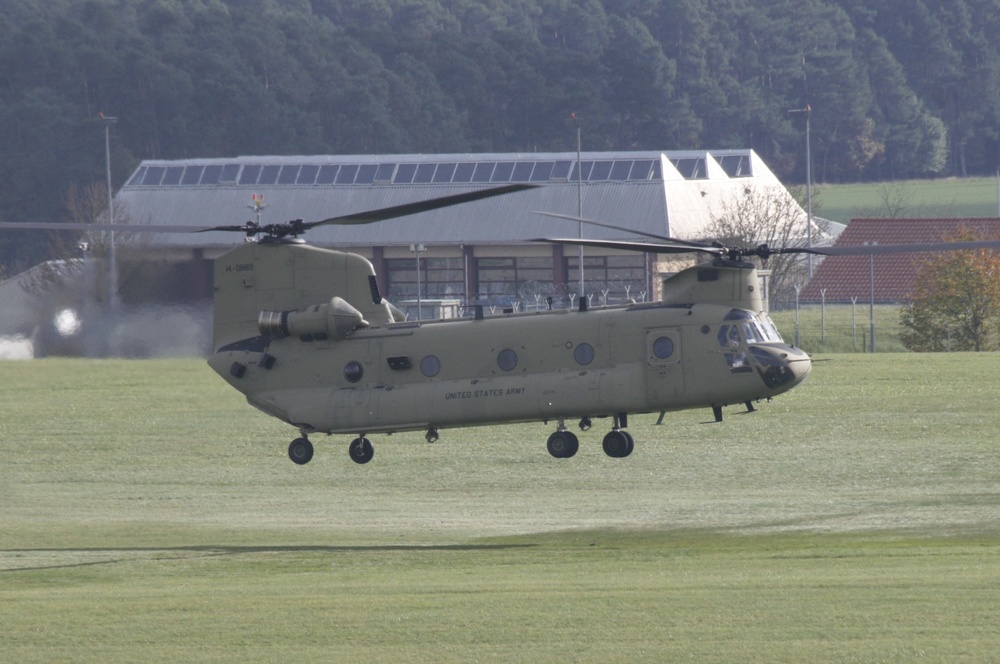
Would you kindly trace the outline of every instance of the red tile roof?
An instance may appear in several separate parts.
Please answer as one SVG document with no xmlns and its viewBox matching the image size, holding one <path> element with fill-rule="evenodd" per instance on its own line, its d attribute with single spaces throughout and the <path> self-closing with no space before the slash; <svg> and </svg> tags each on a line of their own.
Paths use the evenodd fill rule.
<svg viewBox="0 0 1000 664">
<path fill-rule="evenodd" d="M 802 291 L 800 300 L 820 302 L 824 288 L 826 302 L 849 301 L 855 296 L 860 301 L 868 301 L 873 283 L 875 300 L 885 302 L 906 301 L 912 289 L 919 268 L 927 254 L 913 253 L 875 255 L 872 260 L 867 256 L 832 256 L 823 258 L 821 263 L 815 268 L 813 278 Z M 1000 218 L 946 219 L 853 219 L 837 239 L 835 246 L 854 246 L 874 242 L 881 244 L 902 244 L 947 241 L 963 230 L 971 231 L 979 239 L 1000 239 Z"/>
</svg>

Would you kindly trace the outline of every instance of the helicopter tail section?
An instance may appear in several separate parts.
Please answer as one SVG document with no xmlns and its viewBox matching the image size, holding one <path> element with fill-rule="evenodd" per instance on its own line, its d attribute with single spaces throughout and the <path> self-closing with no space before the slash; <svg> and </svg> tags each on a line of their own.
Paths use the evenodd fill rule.
<svg viewBox="0 0 1000 664">
<path fill-rule="evenodd" d="M 261 320 L 273 327 L 281 327 L 283 317 L 286 328 L 331 326 L 339 337 L 350 333 L 344 326 L 379 325 L 393 321 L 393 313 L 379 293 L 372 264 L 365 258 L 356 254 L 325 249 L 292 242 L 273 241 L 243 244 L 223 254 L 215 261 L 213 344 L 214 350 L 245 340 L 261 336 Z M 318 309 L 310 314 L 309 307 Z"/>
</svg>

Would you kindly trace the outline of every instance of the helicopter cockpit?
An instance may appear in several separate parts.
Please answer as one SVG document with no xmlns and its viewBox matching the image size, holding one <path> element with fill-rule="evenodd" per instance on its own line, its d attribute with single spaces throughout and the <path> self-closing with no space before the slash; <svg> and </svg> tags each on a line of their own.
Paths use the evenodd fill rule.
<svg viewBox="0 0 1000 664">
<path fill-rule="evenodd" d="M 787 346 L 769 316 L 764 312 L 756 313 L 741 309 L 733 309 L 726 316 L 716 336 L 728 367 L 733 374 L 758 372 L 768 387 L 775 388 L 803 379 L 810 369 L 808 355 L 801 351 Z"/>
</svg>

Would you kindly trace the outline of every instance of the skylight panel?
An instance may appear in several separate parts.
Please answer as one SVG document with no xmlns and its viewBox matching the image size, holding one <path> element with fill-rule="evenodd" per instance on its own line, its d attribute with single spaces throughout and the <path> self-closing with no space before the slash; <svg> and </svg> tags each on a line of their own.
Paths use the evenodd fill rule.
<svg viewBox="0 0 1000 664">
<path fill-rule="evenodd" d="M 633 163 L 631 160 L 618 160 L 613 162 L 611 169 L 610 174 L 608 179 L 612 181 L 627 181 L 631 170 Z"/>
<path fill-rule="evenodd" d="M 256 184 L 262 168 L 260 165 L 245 165 L 243 168 L 238 181 L 240 185 L 252 185 Z"/>
<path fill-rule="evenodd" d="M 294 184 L 297 178 L 300 169 L 300 165 L 283 165 L 277 179 L 277 184 L 285 185 Z"/>
<path fill-rule="evenodd" d="M 157 166 L 149 166 L 144 176 L 142 183 L 144 185 L 159 185 L 165 171 L 165 167 Z"/>
<path fill-rule="evenodd" d="M 407 184 L 411 183 L 417 168 L 417 164 L 400 164 L 397 169 L 396 174 L 394 179 L 394 183 L 399 184 Z"/>
<path fill-rule="evenodd" d="M 584 180 L 584 181 L 588 180 L 593 167 L 594 161 L 583 161 L 582 163 L 578 164 L 574 162 L 570 177 L 570 181 Z"/>
<path fill-rule="evenodd" d="M 549 180 L 555 162 L 537 162 L 531 176 L 531 181 L 537 182 Z"/>
<path fill-rule="evenodd" d="M 358 173 L 355 179 L 355 184 L 370 184 L 374 181 L 378 168 L 378 164 L 361 164 L 358 170 Z"/>
<path fill-rule="evenodd" d="M 653 164 L 653 160 L 635 160 L 633 164 L 631 171 L 629 175 L 629 180 L 634 180 L 644 181 L 649 179 Z"/>
<path fill-rule="evenodd" d="M 384 183 L 392 182 L 394 173 L 396 169 L 396 164 L 379 164 L 374 181 L 377 182 L 386 182 Z"/>
<path fill-rule="evenodd" d="M 222 170 L 222 166 L 217 164 L 213 164 L 206 166 L 201 179 L 200 184 L 205 185 L 213 185 L 218 184 Z"/>
<path fill-rule="evenodd" d="M 607 181 L 610 175 L 613 162 L 611 161 L 596 161 L 590 174 L 589 181 Z"/>
<path fill-rule="evenodd" d="M 456 163 L 443 163 L 438 165 L 437 169 L 435 172 L 433 180 L 434 183 L 450 183 L 456 169 L 457 165 Z"/>
<path fill-rule="evenodd" d="M 314 164 L 306 164 L 301 167 L 296 180 L 296 184 L 301 185 L 311 185 L 315 183 L 317 175 L 319 171 L 319 166 Z"/>
<path fill-rule="evenodd" d="M 514 162 L 500 162 L 496 164 L 493 174 L 491 177 L 491 182 L 509 182 L 514 168 Z"/>
<path fill-rule="evenodd" d="M 489 182 L 495 166 L 495 162 L 483 162 L 476 164 L 475 170 L 472 177 L 472 182 Z"/>
<path fill-rule="evenodd" d="M 452 183 L 466 183 L 471 182 L 475 167 L 475 163 L 458 163 L 455 173 L 452 179 Z"/>
<path fill-rule="evenodd" d="M 163 185 L 175 185 L 179 184 L 185 167 L 179 166 L 166 167 L 167 168 L 161 183 Z"/>
<path fill-rule="evenodd" d="M 315 183 L 319 185 L 326 185 L 333 184 L 339 171 L 339 165 L 324 165 L 320 167 Z"/>
<path fill-rule="evenodd" d="M 230 164 L 225 164 L 222 169 L 219 179 L 219 183 L 235 183 L 240 170 L 240 165 L 236 163 L 232 163 Z"/>
<path fill-rule="evenodd" d="M 552 171 L 550 175 L 550 179 L 567 179 L 573 165 L 573 161 L 563 160 L 554 162 Z"/>
<path fill-rule="evenodd" d="M 201 178 L 204 168 L 205 167 L 198 165 L 200 166 L 190 166 L 186 167 L 181 182 L 182 185 L 197 185 Z"/>
<path fill-rule="evenodd" d="M 431 182 L 436 168 L 436 164 L 430 163 L 423 163 L 418 165 L 413 179 L 413 183 L 418 184 L 426 184 Z"/>
<path fill-rule="evenodd" d="M 535 162 L 519 162 L 515 164 L 511 178 L 511 182 L 526 182 L 530 181 L 532 171 L 535 165 Z"/>
<path fill-rule="evenodd" d="M 356 175 L 359 168 L 359 165 L 342 165 L 336 179 L 336 184 L 353 184 Z"/>
<path fill-rule="evenodd" d="M 258 179 L 258 184 L 263 185 L 273 185 L 277 180 L 281 167 L 278 165 L 264 165 Z"/>
</svg>

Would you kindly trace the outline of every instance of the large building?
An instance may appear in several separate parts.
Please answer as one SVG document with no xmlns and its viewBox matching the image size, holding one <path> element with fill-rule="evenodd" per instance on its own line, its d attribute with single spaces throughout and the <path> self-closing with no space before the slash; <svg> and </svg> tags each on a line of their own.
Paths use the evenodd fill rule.
<svg viewBox="0 0 1000 664">
<path fill-rule="evenodd" d="M 535 189 L 368 225 L 326 226 L 309 231 L 309 243 L 345 249 L 365 255 L 375 266 L 383 293 L 395 302 L 423 298 L 530 308 L 549 298 L 564 302 L 579 291 L 579 251 L 576 247 L 530 242 L 537 237 L 643 240 L 650 234 L 700 240 L 713 220 L 737 197 L 756 191 L 782 197 L 790 194 L 752 150 L 573 153 L 241 157 L 221 159 L 144 160 L 117 195 L 116 200 L 133 224 L 207 226 L 238 225 L 254 218 L 252 196 L 263 197 L 262 224 L 298 219 L 310 221 L 512 183 L 534 183 Z M 666 269 L 656 256 L 587 248 L 583 262 L 585 290 L 596 302 L 656 298 L 660 273 Z M 155 255 L 194 263 L 182 288 L 209 294 L 207 262 L 242 238 L 228 232 L 154 236 Z M 545 216 L 538 212 L 577 215 L 581 209 L 583 217 L 622 227 L 618 230 Z M 148 244 L 137 244 L 148 262 Z"/>
<path fill-rule="evenodd" d="M 885 303 L 902 303 L 912 300 L 918 274 L 931 253 L 891 253 L 872 256 L 832 256 L 824 258 L 811 280 L 801 292 L 801 302 L 834 302 L 871 301 Z M 976 239 L 992 240 L 1000 238 L 1000 218 L 947 218 L 877 219 L 866 218 L 852 220 L 838 239 L 835 246 L 841 247 L 867 245 L 919 244 L 954 241 L 965 233 Z"/>
</svg>

